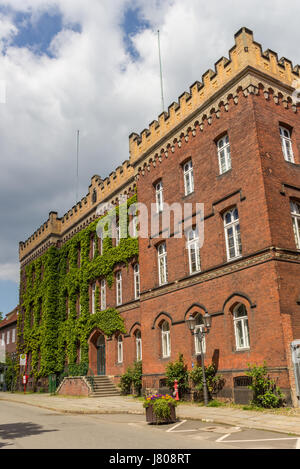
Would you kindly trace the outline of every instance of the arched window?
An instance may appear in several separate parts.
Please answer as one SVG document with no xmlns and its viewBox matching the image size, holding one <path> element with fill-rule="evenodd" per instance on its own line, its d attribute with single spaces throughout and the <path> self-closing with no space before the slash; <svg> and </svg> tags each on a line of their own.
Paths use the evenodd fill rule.
<svg viewBox="0 0 300 469">
<path fill-rule="evenodd" d="M 162 346 L 162 354 L 163 358 L 165 358 L 170 357 L 171 353 L 170 333 L 170 327 L 168 322 L 166 321 L 164 321 L 161 326 Z"/>
<path fill-rule="evenodd" d="M 121 335 L 119 335 L 118 338 L 118 363 L 123 363 L 123 339 Z"/>
<path fill-rule="evenodd" d="M 201 270 L 200 263 L 200 256 L 199 239 L 198 230 L 196 229 L 191 229 L 188 233 L 188 238 L 187 245 L 189 258 L 189 262 L 190 274 L 192 274 L 200 271 Z"/>
<path fill-rule="evenodd" d="M 195 349 L 195 354 L 197 355 L 201 355 L 201 344 L 202 346 L 202 352 L 205 353 L 206 351 L 206 345 L 205 336 L 204 334 L 203 338 L 201 342 L 197 333 L 200 329 L 201 332 L 204 328 L 204 324 L 202 316 L 199 312 L 195 317 L 196 321 L 196 324 L 194 333 Z"/>
<path fill-rule="evenodd" d="M 236 345 L 237 350 L 249 349 L 250 347 L 249 329 L 248 320 L 247 310 L 244 304 L 240 304 L 235 307 L 233 314 L 234 320 L 234 326 Z"/>
<path fill-rule="evenodd" d="M 141 361 L 142 359 L 142 345 L 141 332 L 138 330 L 135 335 L 136 343 L 136 361 Z"/>
</svg>

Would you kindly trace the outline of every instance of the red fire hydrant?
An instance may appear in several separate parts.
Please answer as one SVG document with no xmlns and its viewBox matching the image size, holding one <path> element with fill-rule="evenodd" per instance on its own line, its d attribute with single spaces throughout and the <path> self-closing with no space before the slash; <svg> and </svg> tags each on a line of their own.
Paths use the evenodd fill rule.
<svg viewBox="0 0 300 469">
<path fill-rule="evenodd" d="M 174 392 L 175 400 L 178 401 L 179 401 L 178 385 L 178 380 L 175 380 L 174 383 Z"/>
</svg>

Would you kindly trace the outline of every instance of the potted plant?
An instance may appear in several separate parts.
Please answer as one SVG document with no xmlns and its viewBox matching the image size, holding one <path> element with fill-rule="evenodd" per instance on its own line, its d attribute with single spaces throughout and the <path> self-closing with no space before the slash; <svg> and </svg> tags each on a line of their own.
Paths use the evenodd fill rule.
<svg viewBox="0 0 300 469">
<path fill-rule="evenodd" d="M 159 424 L 164 423 L 172 423 L 176 421 L 176 413 L 175 409 L 177 405 L 177 401 L 167 394 L 165 395 L 159 394 L 155 394 L 146 398 L 144 402 L 143 406 L 146 410 L 146 421 L 149 423 Z"/>
</svg>

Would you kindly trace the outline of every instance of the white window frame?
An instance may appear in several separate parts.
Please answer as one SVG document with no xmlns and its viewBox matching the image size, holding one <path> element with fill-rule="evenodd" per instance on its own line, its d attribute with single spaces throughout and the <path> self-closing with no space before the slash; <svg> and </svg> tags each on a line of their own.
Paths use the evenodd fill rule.
<svg viewBox="0 0 300 469">
<path fill-rule="evenodd" d="M 8 345 L 10 342 L 10 330 L 8 330 L 6 334 L 6 344 Z"/>
<path fill-rule="evenodd" d="M 140 297 L 140 272 L 139 265 L 138 263 L 134 265 L 134 289 L 135 299 L 139 299 Z"/>
<path fill-rule="evenodd" d="M 217 148 L 218 154 L 219 168 L 220 174 L 224 174 L 226 172 L 231 169 L 231 155 L 229 138 L 228 133 L 221 138 L 217 141 Z"/>
<path fill-rule="evenodd" d="M 163 198 L 163 185 L 162 181 L 160 181 L 156 184 L 155 188 L 156 192 L 156 209 L 157 213 L 159 213 L 163 211 L 163 207 L 164 203 Z"/>
<path fill-rule="evenodd" d="M 295 201 L 291 201 L 290 204 L 291 208 L 291 212 L 293 225 L 293 229 L 295 238 L 296 247 L 299 251 L 300 247 L 300 204 Z"/>
<path fill-rule="evenodd" d="M 194 332 L 195 355 L 201 355 L 201 344 L 197 333 L 200 329 L 202 331 L 205 329 L 202 316 L 199 312 L 195 317 L 196 320 L 196 324 Z M 202 341 L 202 349 L 204 355 L 206 352 L 206 343 L 205 336 L 204 334 Z"/>
<path fill-rule="evenodd" d="M 119 335 L 118 338 L 117 342 L 118 360 L 118 364 L 123 363 L 123 339 L 121 335 Z"/>
<path fill-rule="evenodd" d="M 16 330 L 14 327 L 12 330 L 12 343 L 15 343 L 16 339 Z"/>
<path fill-rule="evenodd" d="M 188 238 L 187 245 L 189 261 L 189 266 L 190 274 L 193 274 L 201 271 L 200 252 L 199 242 L 199 238 L 197 230 L 197 229 L 192 228 L 194 229 L 189 230 L 187 237 Z"/>
<path fill-rule="evenodd" d="M 120 242 L 120 228 L 119 221 L 116 226 L 116 246 L 119 246 Z"/>
<path fill-rule="evenodd" d="M 105 279 L 102 279 L 101 282 L 101 311 L 105 310 L 106 308 L 106 283 Z"/>
<path fill-rule="evenodd" d="M 247 310 L 245 306 L 241 303 L 235 307 L 233 314 L 234 324 L 235 337 L 236 345 L 236 350 L 246 350 L 250 349 L 250 344 L 249 327 Z M 243 305 L 247 313 L 243 316 L 241 316 L 237 317 L 237 315 L 238 309 Z M 242 341 L 244 343 L 241 345 Z M 239 327 L 240 324 L 240 329 Z"/>
<path fill-rule="evenodd" d="M 237 207 L 232 208 L 234 209 L 229 210 L 225 213 L 223 217 L 224 221 L 224 228 L 225 232 L 226 244 L 227 260 L 230 261 L 242 257 L 242 247 L 240 229 L 239 216 Z M 231 221 L 229 222 L 226 221 L 226 216 L 230 213 Z M 234 255 L 231 255 L 231 249 L 235 250 L 234 251 Z M 233 241 L 233 245 L 230 247 L 230 241 Z M 232 230 L 232 236 L 229 235 L 230 230 Z M 235 217 L 237 213 L 237 219 Z"/>
<path fill-rule="evenodd" d="M 122 274 L 120 271 L 116 273 L 116 302 L 117 306 L 121 305 L 122 303 Z"/>
<path fill-rule="evenodd" d="M 92 259 L 94 259 L 96 250 L 96 236 L 93 236 L 92 241 Z"/>
<path fill-rule="evenodd" d="M 1 345 L 4 346 L 5 346 L 5 333 L 2 333 L 1 338 Z"/>
<path fill-rule="evenodd" d="M 142 332 L 138 331 L 136 333 L 136 361 L 141 361 L 142 359 L 142 342 L 141 333 Z"/>
<path fill-rule="evenodd" d="M 192 160 L 190 160 L 183 164 L 184 180 L 185 196 L 186 196 L 194 192 L 194 176 Z"/>
<path fill-rule="evenodd" d="M 138 225 L 138 216 L 136 215 L 134 215 L 132 219 L 132 238 L 137 238 L 138 236 L 137 223 Z"/>
<path fill-rule="evenodd" d="M 171 350 L 170 331 L 170 327 L 168 322 L 166 321 L 164 321 L 161 326 L 161 330 L 162 348 L 162 356 L 163 358 L 167 358 L 171 356 Z"/>
<path fill-rule="evenodd" d="M 294 155 L 293 151 L 291 133 L 289 129 L 283 126 L 280 126 L 279 131 L 280 129 L 280 134 L 282 146 L 283 156 L 284 154 L 284 159 L 288 162 L 294 163 Z"/>
<path fill-rule="evenodd" d="M 95 314 L 96 312 L 96 283 L 93 283 L 92 286 L 92 314 Z"/>
<path fill-rule="evenodd" d="M 167 258 L 166 243 L 161 243 L 158 247 L 157 249 L 158 253 L 158 265 L 159 281 L 159 285 L 164 285 L 168 283 L 168 277 Z"/>
</svg>

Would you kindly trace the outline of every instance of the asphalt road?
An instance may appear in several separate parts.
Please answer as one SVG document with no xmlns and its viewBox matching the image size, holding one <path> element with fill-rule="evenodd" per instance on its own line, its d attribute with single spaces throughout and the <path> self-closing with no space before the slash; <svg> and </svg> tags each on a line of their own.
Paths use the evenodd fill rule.
<svg viewBox="0 0 300 469">
<path fill-rule="evenodd" d="M 0 405 L 0 449 L 159 449 L 278 449 L 300 449 L 300 438 L 290 435 L 215 424 L 198 421 L 180 421 L 175 424 L 155 426 L 146 424 L 144 415 L 74 415 L 58 413 L 25 405 L 2 401 Z"/>
</svg>

